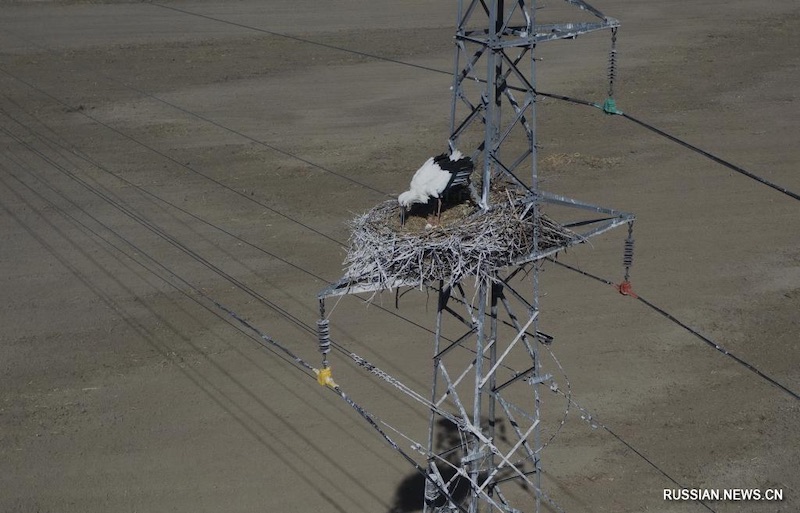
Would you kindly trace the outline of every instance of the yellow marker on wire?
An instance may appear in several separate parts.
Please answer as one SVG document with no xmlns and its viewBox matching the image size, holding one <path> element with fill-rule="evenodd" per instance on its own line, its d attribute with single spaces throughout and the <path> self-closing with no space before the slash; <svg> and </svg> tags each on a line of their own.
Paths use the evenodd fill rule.
<svg viewBox="0 0 800 513">
<path fill-rule="evenodd" d="M 316 374 L 318 383 L 322 386 L 327 386 L 334 389 L 338 387 L 332 377 L 332 371 L 331 367 L 326 367 L 322 369 L 313 369 Z"/>
</svg>

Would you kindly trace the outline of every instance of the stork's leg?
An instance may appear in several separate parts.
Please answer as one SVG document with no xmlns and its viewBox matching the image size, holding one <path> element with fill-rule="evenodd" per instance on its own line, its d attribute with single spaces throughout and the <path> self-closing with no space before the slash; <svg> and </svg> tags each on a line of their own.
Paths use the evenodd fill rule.
<svg viewBox="0 0 800 513">
<path fill-rule="evenodd" d="M 437 214 L 437 225 L 441 224 L 441 218 L 440 220 L 441 215 L 441 211 L 442 201 L 440 196 L 439 198 L 437 198 L 438 203 Z"/>
</svg>

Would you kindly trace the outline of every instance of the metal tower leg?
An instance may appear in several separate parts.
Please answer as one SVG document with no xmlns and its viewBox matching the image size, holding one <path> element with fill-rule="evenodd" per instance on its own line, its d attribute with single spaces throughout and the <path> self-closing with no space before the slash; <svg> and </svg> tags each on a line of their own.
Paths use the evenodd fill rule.
<svg viewBox="0 0 800 513">
<path fill-rule="evenodd" d="M 516 302 L 521 295 L 499 276 L 479 282 L 473 295 L 465 294 L 463 286 L 440 287 L 435 341 L 433 401 L 428 433 L 430 473 L 445 476 L 444 483 L 452 494 L 457 488 L 468 489 L 461 505 L 457 505 L 426 495 L 425 513 L 452 512 L 460 506 L 470 513 L 486 511 L 513 511 L 501 487 L 515 484 L 528 486 L 537 511 L 541 502 L 540 457 L 541 446 L 538 387 L 541 380 L 550 378 L 541 376 L 535 328 L 538 312 L 530 307 L 530 302 L 522 301 L 527 311 L 524 326 L 520 324 L 504 291 L 509 291 Z M 454 332 L 461 333 L 467 327 L 467 332 L 452 338 L 453 342 L 441 349 L 441 341 Z M 454 309 L 455 303 L 467 304 L 467 316 L 462 315 Z M 500 323 L 511 325 L 513 335 L 500 333 Z M 465 351 L 452 351 L 457 347 L 469 350 L 474 357 L 465 359 Z M 510 433 L 501 433 L 497 427 L 510 427 Z M 471 394 L 471 411 L 465 406 Z M 513 488 L 517 494 L 523 488 Z"/>
</svg>

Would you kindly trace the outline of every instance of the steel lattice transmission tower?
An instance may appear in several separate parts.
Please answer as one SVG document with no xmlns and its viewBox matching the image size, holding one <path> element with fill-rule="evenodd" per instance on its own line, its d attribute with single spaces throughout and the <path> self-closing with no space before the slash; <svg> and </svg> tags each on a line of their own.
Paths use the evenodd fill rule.
<svg viewBox="0 0 800 513">
<path fill-rule="evenodd" d="M 456 34 L 449 147 L 470 154 L 481 174 L 472 191 L 473 199 L 484 212 L 494 208 L 493 193 L 500 182 L 524 191 L 521 201 L 526 213 L 533 212 L 533 250 L 509 265 L 477 280 L 423 284 L 437 295 L 431 390 L 426 404 L 429 411 L 428 438 L 414 447 L 426 456 L 425 512 L 539 511 L 546 502 L 550 510 L 561 511 L 543 490 L 541 454 L 544 445 L 541 418 L 541 387 L 555 387 L 552 374 L 544 373 L 539 349 L 551 345 L 553 338 L 539 331 L 539 274 L 542 260 L 622 224 L 632 225 L 634 215 L 541 191 L 538 180 L 536 118 L 536 45 L 601 30 L 616 32 L 619 23 L 581 0 L 563 0 L 565 6 L 589 21 L 537 23 L 537 6 L 535 0 L 459 0 Z M 540 250 L 538 221 L 543 206 L 585 216 L 564 226 L 583 231 L 566 244 Z M 324 319 L 324 302 L 327 297 L 386 289 L 386 284 L 344 279 L 319 294 Z M 405 282 L 400 275 L 390 286 L 419 285 Z M 392 384 L 391 378 L 357 362 Z M 626 254 L 633 241 L 629 233 Z"/>
<path fill-rule="evenodd" d="M 537 1 L 533 0 L 459 0 L 450 131 L 449 141 L 452 149 L 457 147 L 462 136 L 478 122 L 483 130 L 483 139 L 472 156 L 483 155 L 482 187 L 480 201 L 482 208 L 488 208 L 490 183 L 494 177 L 503 177 L 534 191 L 538 190 L 536 127 L 536 44 L 562 39 L 573 39 L 583 34 L 600 30 L 615 30 L 620 24 L 581 0 L 561 0 L 594 16 L 601 21 L 536 24 Z M 523 130 L 527 144 L 517 145 L 514 151 L 502 151 L 510 149 L 516 130 Z M 526 165 L 530 171 L 531 182 L 528 187 L 518 178 L 518 172 L 526 172 Z"/>
</svg>

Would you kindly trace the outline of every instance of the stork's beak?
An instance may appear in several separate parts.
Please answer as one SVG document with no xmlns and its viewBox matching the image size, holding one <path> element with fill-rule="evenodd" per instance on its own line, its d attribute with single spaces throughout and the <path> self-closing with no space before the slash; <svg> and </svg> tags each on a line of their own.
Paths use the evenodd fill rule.
<svg viewBox="0 0 800 513">
<path fill-rule="evenodd" d="M 406 207 L 401 205 L 401 226 L 404 226 L 405 222 L 406 214 Z"/>
</svg>

